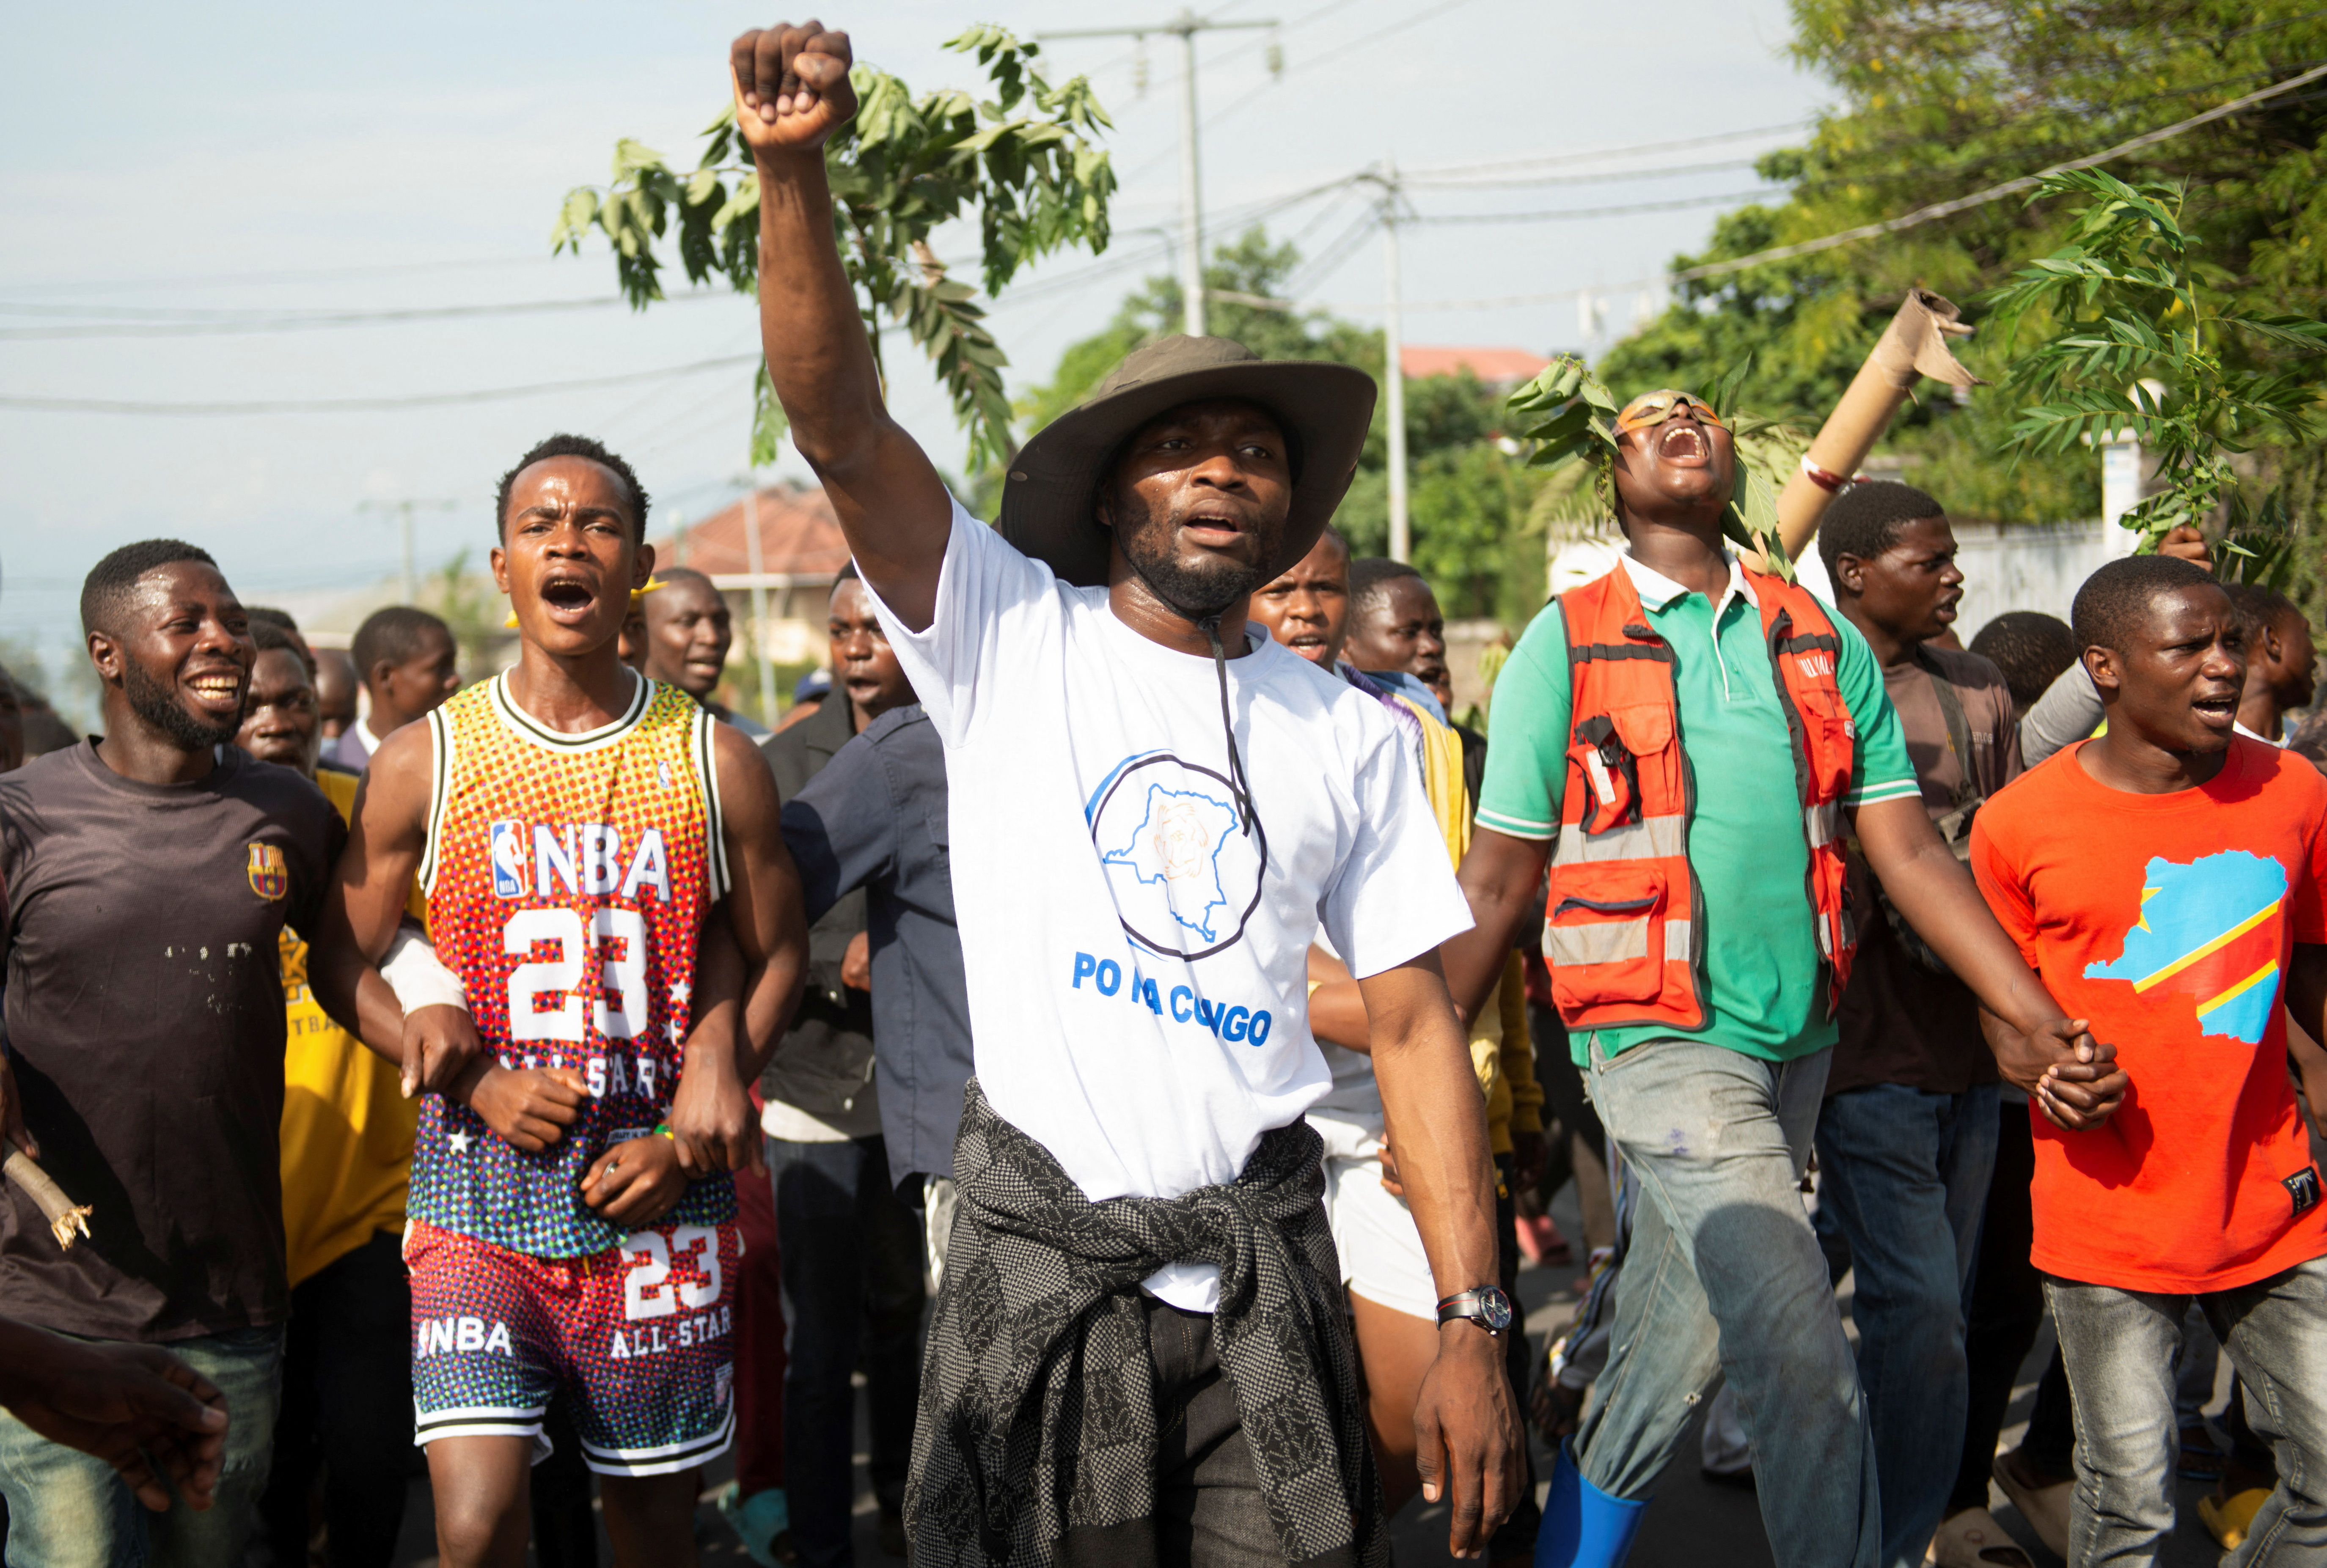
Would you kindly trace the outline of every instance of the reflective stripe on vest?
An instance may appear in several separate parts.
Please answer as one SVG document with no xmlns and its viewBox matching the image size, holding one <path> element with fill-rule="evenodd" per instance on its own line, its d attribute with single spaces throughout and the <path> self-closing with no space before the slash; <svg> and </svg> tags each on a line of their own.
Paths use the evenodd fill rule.
<svg viewBox="0 0 2327 1568">
<path fill-rule="evenodd" d="M 1562 833 L 1556 845 L 1552 862 L 1555 867 L 1589 862 L 1601 862 L 1681 855 L 1686 854 L 1687 821 L 1684 816 L 1675 814 L 1646 818 L 1594 835 Z"/>
<path fill-rule="evenodd" d="M 1573 723 L 1543 936 L 1556 996 L 1571 1030 L 1652 1024 L 1695 1031 L 1706 1022 L 1703 954 L 1694 937 L 1704 898 L 1687 852 L 1695 783 L 1682 743 L 1671 649 L 1650 626 L 1628 574 L 1621 567 L 1561 597 L 1568 639 Z M 1810 863 L 1806 891 L 1821 958 L 1831 972 L 1829 1006 L 1837 1008 L 1855 942 L 1843 901 L 1842 805 L 1849 785 L 1854 726 L 1836 684 L 1840 642 L 1826 613 L 1808 593 L 1773 577 L 1749 573 L 1795 755 L 1800 817 Z"/>
</svg>

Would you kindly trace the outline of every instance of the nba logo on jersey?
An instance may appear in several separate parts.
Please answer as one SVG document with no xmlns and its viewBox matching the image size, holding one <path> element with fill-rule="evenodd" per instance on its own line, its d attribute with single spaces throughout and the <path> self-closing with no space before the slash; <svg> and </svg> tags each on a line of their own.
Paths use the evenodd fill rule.
<svg viewBox="0 0 2327 1568">
<path fill-rule="evenodd" d="M 491 830 L 491 860 L 496 898 L 511 899 L 526 896 L 532 883 L 528 873 L 528 839 L 525 823 L 512 820 L 494 821 Z"/>
</svg>

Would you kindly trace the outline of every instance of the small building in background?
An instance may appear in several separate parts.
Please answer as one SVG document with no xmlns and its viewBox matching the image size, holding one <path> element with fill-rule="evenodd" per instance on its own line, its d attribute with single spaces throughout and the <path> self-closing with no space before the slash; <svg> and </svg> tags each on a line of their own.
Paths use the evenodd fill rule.
<svg viewBox="0 0 2327 1568">
<path fill-rule="evenodd" d="M 762 636 L 771 661 L 780 666 L 823 658 L 826 600 L 851 553 L 823 489 L 780 482 L 749 493 L 697 523 L 670 534 L 650 536 L 659 563 L 686 566 L 706 574 L 728 599 L 738 630 L 734 661 L 751 658 L 754 589 L 765 593 L 767 625 Z M 750 536 L 756 529 L 759 546 L 755 562 Z"/>
<path fill-rule="evenodd" d="M 737 632 L 727 676 L 737 707 L 757 714 L 763 705 L 758 661 L 763 655 L 770 670 L 769 713 L 785 705 L 798 676 L 826 662 L 826 601 L 851 554 L 829 501 L 822 489 L 780 482 L 750 492 L 700 522 L 650 537 L 659 564 L 686 566 L 708 575 L 728 602 Z"/>
<path fill-rule="evenodd" d="M 1504 396 L 1546 369 L 1550 361 L 1541 355 L 1515 348 L 1405 345 L 1400 355 L 1404 375 L 1410 379 L 1457 375 L 1466 370 L 1494 393 Z"/>
</svg>

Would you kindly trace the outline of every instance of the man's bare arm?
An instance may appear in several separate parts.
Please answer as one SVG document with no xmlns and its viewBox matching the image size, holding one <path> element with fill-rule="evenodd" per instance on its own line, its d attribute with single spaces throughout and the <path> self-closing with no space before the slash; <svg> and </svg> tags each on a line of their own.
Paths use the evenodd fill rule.
<svg viewBox="0 0 2327 1568">
<path fill-rule="evenodd" d="M 467 1010 L 449 1005 L 424 1006 L 407 1016 L 378 967 L 401 922 L 407 894 L 425 848 L 434 756 L 430 726 L 415 723 L 389 735 L 369 761 L 335 881 L 326 896 L 319 938 L 311 947 L 310 981 L 320 1004 L 374 1051 L 398 1066 L 406 1096 L 433 1091 L 476 1111 L 498 1133 L 519 1149 L 537 1153 L 559 1140 L 588 1095 L 579 1076 L 568 1070 L 504 1069 L 485 1051 Z"/>
<path fill-rule="evenodd" d="M 1551 842 L 1522 839 L 1477 826 L 1458 874 L 1474 925 L 1439 948 L 1447 988 L 1462 1021 L 1476 1019 L 1493 995 L 1519 931 L 1536 906 Z M 1313 951 L 1309 978 L 1320 983 L 1308 1000 L 1312 1031 L 1319 1038 L 1362 1053 L 1369 1050 L 1369 1024 L 1360 988 L 1337 964 L 1322 971 Z"/>
<path fill-rule="evenodd" d="M 1484 1107 L 1463 1032 L 1451 1003 L 1435 951 L 1357 982 L 1369 1011 L 1373 1064 L 1384 1107 L 1386 1140 L 1398 1152 L 1400 1178 L 1441 1297 L 1498 1283 L 1492 1170 Z M 1489 1536 L 1516 1504 L 1521 1484 L 1519 1435 L 1499 1339 L 1466 1320 L 1442 1325 L 1439 1353 L 1424 1380 L 1415 1415 L 1425 1498 L 1450 1500 L 1450 1550 L 1459 1556 L 1483 1550 Z"/>
<path fill-rule="evenodd" d="M 310 985 L 326 1013 L 403 1072 L 406 1095 L 438 1087 L 453 1065 L 447 1062 L 432 1079 L 420 1063 L 407 1063 L 406 1016 L 377 967 L 398 929 L 409 888 L 424 851 L 434 745 L 426 724 L 413 724 L 391 735 L 375 753 L 358 792 L 350 834 L 332 885 L 327 891 L 318 938 L 311 945 Z"/>
<path fill-rule="evenodd" d="M 1990 1022 L 1983 1026 L 2004 1078 L 2029 1093 L 2054 1123 L 2072 1130 L 2098 1125 L 2121 1102 L 2127 1080 L 2114 1064 L 2115 1047 L 2092 1041 L 2086 1021 L 2069 1018 L 1996 921 L 1973 880 L 1933 827 L 1920 797 L 1868 804 L 1854 812 L 1854 826 L 1868 864 L 1898 910 L 1978 998 Z"/>
<path fill-rule="evenodd" d="M 2304 1101 L 2316 1135 L 2327 1140 L 2327 1052 L 2319 1042 L 2327 1040 L 2327 946 L 2298 942 L 2293 948 L 2285 992 L 2285 1004 L 2289 1012 L 2288 1050 L 2303 1087 Z"/>
<path fill-rule="evenodd" d="M 745 1077 L 756 1079 L 792 1016 L 804 990 L 808 974 L 808 934 L 800 881 L 780 829 L 780 794 L 764 758 L 741 732 L 721 726 L 716 751 L 732 885 L 728 904 L 729 920 L 743 966 L 742 990 L 743 1033 L 738 1051 Z"/>
<path fill-rule="evenodd" d="M 824 163 L 824 143 L 855 112 L 848 36 L 812 23 L 745 32 L 730 46 L 737 126 L 753 155 L 760 182 L 760 297 L 765 359 L 796 445 L 821 479 L 864 579 L 911 630 L 930 624 L 953 506 L 927 455 L 889 415 L 860 310 L 834 244 L 832 200 Z"/>
<path fill-rule="evenodd" d="M 1553 842 L 1514 837 L 1482 826 L 1476 826 L 1457 876 L 1470 906 L 1474 926 L 1444 944 L 1441 950 L 1450 992 L 1463 1018 L 1475 1018 L 1495 993 L 1519 933 L 1530 915 L 1541 916 L 1538 896 Z"/>
<path fill-rule="evenodd" d="M 798 875 L 779 831 L 779 795 L 765 761 L 742 733 L 722 724 L 715 729 L 715 753 L 730 877 L 730 891 L 706 920 L 699 941 L 692 1028 L 669 1124 L 685 1168 L 690 1175 L 759 1166 L 759 1126 L 748 1095 L 796 1006 L 806 979 L 808 935 Z"/>
</svg>

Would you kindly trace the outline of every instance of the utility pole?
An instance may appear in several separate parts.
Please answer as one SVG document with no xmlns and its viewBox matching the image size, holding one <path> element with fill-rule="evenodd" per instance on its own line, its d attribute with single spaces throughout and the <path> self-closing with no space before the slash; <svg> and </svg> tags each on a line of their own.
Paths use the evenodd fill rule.
<svg viewBox="0 0 2327 1568">
<path fill-rule="evenodd" d="M 1393 161 L 1386 161 L 1378 182 L 1382 186 L 1381 220 L 1385 243 L 1384 260 L 1385 319 L 1384 336 L 1388 475 L 1388 551 L 1393 561 L 1409 562 L 1411 544 L 1408 507 L 1406 434 L 1402 356 L 1401 285 L 1398 229 L 1399 186 Z"/>
<path fill-rule="evenodd" d="M 1142 41 L 1150 33 L 1177 35 L 1182 51 L 1182 245 L 1180 257 L 1184 331 L 1194 337 L 1205 334 L 1204 285 L 1202 280 L 1202 229 L 1196 63 L 1196 33 L 1212 30 L 1275 28 L 1279 24 L 1274 20 L 1218 21 L 1200 18 L 1184 7 L 1173 21 L 1146 26 L 1069 30 L 1037 33 L 1037 40 L 1129 36 Z"/>
<path fill-rule="evenodd" d="M 408 604 L 416 601 L 417 590 L 414 513 L 418 510 L 452 511 L 465 504 L 457 500 L 406 499 L 396 500 L 366 500 L 359 504 L 359 512 L 395 513 L 399 516 L 401 527 L 402 573 L 401 601 Z"/>
<path fill-rule="evenodd" d="M 768 611 L 762 544 L 758 523 L 758 476 L 755 469 L 745 475 L 747 486 L 744 505 L 747 569 L 752 578 L 752 632 L 757 667 L 762 723 L 772 729 L 777 722 L 772 661 L 768 644 Z"/>
</svg>

